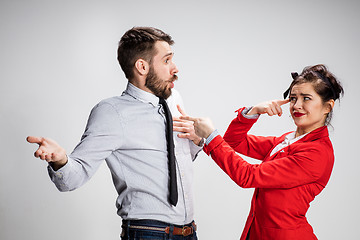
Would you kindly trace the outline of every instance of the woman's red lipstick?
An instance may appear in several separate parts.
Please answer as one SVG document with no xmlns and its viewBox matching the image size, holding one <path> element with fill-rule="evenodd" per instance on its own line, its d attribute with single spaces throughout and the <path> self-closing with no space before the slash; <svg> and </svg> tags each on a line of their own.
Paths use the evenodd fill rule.
<svg viewBox="0 0 360 240">
<path fill-rule="evenodd" d="M 305 115 L 305 114 L 297 112 L 295 112 L 294 115 L 296 117 L 301 117 L 301 116 Z"/>
</svg>

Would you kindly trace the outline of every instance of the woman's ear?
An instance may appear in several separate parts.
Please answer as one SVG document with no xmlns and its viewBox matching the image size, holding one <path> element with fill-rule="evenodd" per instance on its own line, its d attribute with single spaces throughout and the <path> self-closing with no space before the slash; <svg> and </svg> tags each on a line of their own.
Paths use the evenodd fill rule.
<svg viewBox="0 0 360 240">
<path fill-rule="evenodd" d="M 333 99 L 331 99 L 327 102 L 326 103 L 328 112 L 326 113 L 329 113 L 333 110 L 335 102 Z"/>
<path fill-rule="evenodd" d="M 141 75 L 147 75 L 149 71 L 149 66 L 148 62 L 143 59 L 139 58 L 141 59 L 138 59 L 135 63 L 135 71 L 136 71 Z"/>
</svg>

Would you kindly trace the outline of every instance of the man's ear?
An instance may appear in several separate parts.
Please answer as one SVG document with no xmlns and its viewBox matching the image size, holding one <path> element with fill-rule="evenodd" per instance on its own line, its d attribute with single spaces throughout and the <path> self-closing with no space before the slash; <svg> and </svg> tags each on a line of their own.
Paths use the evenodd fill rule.
<svg viewBox="0 0 360 240">
<path fill-rule="evenodd" d="M 143 59 L 139 58 L 141 59 L 138 59 L 135 63 L 135 71 L 136 71 L 141 75 L 147 75 L 149 71 L 149 63 Z"/>
</svg>

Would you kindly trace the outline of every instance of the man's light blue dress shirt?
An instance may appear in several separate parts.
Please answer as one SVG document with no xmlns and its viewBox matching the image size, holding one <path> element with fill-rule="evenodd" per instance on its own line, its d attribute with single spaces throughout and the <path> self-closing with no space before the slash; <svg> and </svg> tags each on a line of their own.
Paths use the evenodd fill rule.
<svg viewBox="0 0 360 240">
<path fill-rule="evenodd" d="M 60 191 L 70 191 L 79 187 L 91 178 L 104 160 L 107 164 L 111 172 L 113 181 L 118 195 L 116 202 L 118 213 L 123 219 L 152 219 L 181 225 L 190 223 L 193 219 L 193 161 L 201 148 L 188 140 L 177 137 L 178 132 L 174 132 L 179 200 L 176 207 L 170 205 L 168 201 L 168 164 L 165 129 L 166 122 L 162 107 L 159 103 L 159 98 L 152 94 L 141 90 L 129 83 L 122 95 L 104 100 L 97 104 L 91 111 L 85 131 L 80 142 L 69 156 L 67 164 L 55 172 L 49 165 L 48 169 L 50 177 Z M 177 104 L 183 105 L 181 97 L 177 91 L 173 89 L 172 95 L 166 100 L 174 117 L 180 115 L 176 107 Z"/>
</svg>

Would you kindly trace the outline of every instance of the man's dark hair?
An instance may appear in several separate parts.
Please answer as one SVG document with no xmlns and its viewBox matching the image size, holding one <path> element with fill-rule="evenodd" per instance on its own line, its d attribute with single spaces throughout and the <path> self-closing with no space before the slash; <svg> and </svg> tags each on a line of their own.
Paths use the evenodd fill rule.
<svg viewBox="0 0 360 240">
<path fill-rule="evenodd" d="M 119 43 L 117 54 L 117 58 L 122 69 L 125 74 L 126 78 L 130 80 L 134 77 L 133 69 L 136 61 L 141 58 L 151 64 L 152 58 L 156 53 L 154 46 L 157 41 L 165 41 L 171 46 L 174 42 L 171 37 L 171 36 L 158 29 L 150 27 L 134 27 L 127 31 L 122 37 Z"/>
</svg>

